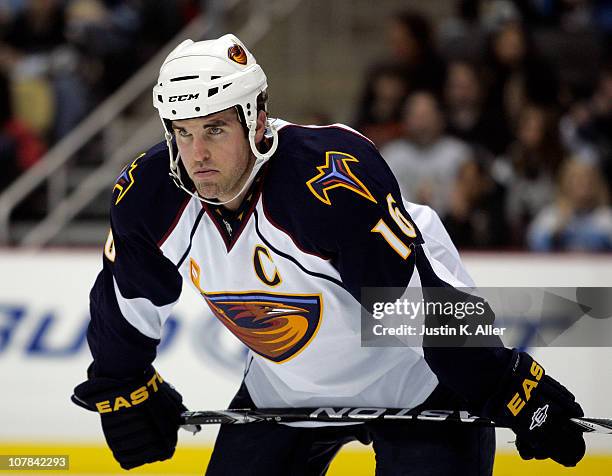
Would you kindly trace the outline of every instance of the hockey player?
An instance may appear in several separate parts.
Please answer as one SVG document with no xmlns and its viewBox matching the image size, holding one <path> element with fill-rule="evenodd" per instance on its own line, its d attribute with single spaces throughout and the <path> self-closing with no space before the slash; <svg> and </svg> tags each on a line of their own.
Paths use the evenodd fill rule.
<svg viewBox="0 0 612 476">
<path fill-rule="evenodd" d="M 186 281 L 203 298 L 203 305 L 249 348 L 244 381 L 230 407 L 299 407 L 334 406 L 468 408 L 514 429 L 518 450 L 523 458 L 550 458 L 568 467 L 576 464 L 586 451 L 583 438 L 567 419 L 583 414 L 571 393 L 550 377 L 529 355 L 495 345 L 483 348 L 377 348 L 360 346 L 361 289 L 365 287 L 456 287 L 473 285 L 437 216 L 431 209 L 403 202 L 395 179 L 371 141 L 345 126 L 307 127 L 268 118 L 266 108 L 266 77 L 253 56 L 234 35 L 226 35 L 216 40 L 182 43 L 165 59 L 152 95 L 165 132 L 165 142 L 155 146 L 125 168 L 114 188 L 111 207 L 111 230 L 104 252 L 104 264 L 90 295 L 91 320 L 87 337 L 94 359 L 85 382 L 74 388 L 74 402 L 100 413 L 104 434 L 116 460 L 126 469 L 172 457 L 176 444 L 180 413 L 185 409 L 180 395 L 152 367 L 163 324 Z M 378 474 L 491 475 L 495 448 L 493 429 L 466 426 L 404 425 L 381 423 L 338 426 L 305 424 L 292 426 L 262 423 L 221 427 L 207 471 L 209 475 L 269 475 L 324 474 L 333 456 L 347 441 L 373 442 Z"/>
</svg>

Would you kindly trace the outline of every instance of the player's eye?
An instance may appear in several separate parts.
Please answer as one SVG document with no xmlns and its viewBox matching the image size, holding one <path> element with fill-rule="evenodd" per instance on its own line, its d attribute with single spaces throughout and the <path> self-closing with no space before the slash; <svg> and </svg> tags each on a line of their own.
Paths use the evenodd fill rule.
<svg viewBox="0 0 612 476">
<path fill-rule="evenodd" d="M 188 133 L 185 129 L 175 129 L 175 130 L 179 136 L 184 137 L 188 137 L 192 134 Z"/>
<path fill-rule="evenodd" d="M 210 135 L 218 135 L 222 133 L 223 131 L 223 129 L 219 127 L 210 127 L 208 130 Z"/>
</svg>

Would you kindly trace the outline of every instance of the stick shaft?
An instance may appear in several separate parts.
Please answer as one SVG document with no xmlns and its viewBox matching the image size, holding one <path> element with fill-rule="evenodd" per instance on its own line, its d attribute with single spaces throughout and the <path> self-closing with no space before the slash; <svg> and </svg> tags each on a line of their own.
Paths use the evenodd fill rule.
<svg viewBox="0 0 612 476">
<path fill-rule="evenodd" d="M 466 411 L 452 410 L 416 410 L 405 408 L 383 408 L 349 407 L 339 408 L 322 407 L 318 408 L 273 408 L 251 409 L 233 409 L 214 411 L 201 411 L 183 412 L 182 417 L 182 424 L 241 424 L 263 422 L 286 423 L 310 421 L 348 423 L 379 421 L 430 422 L 443 422 L 457 424 L 467 424 L 492 427 L 499 426 L 489 419 L 473 415 Z M 612 434 L 612 419 L 586 418 L 574 418 L 570 420 L 584 432 L 592 432 Z"/>
</svg>

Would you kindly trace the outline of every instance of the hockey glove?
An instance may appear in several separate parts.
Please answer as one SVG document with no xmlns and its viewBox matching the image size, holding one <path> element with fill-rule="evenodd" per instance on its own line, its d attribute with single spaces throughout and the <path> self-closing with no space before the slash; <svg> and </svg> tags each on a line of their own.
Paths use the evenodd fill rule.
<svg viewBox="0 0 612 476">
<path fill-rule="evenodd" d="M 544 369 L 526 353 L 514 351 L 508 371 L 501 382 L 495 395 L 489 399 L 485 407 L 484 414 L 492 419 L 498 424 L 509 427 L 517 434 L 516 445 L 522 459 L 551 459 L 565 466 L 575 466 L 585 454 L 585 443 L 581 431 L 569 419 L 573 417 L 580 417 L 584 415 L 573 394 L 557 381 L 545 374 Z"/>
<path fill-rule="evenodd" d="M 86 409 L 100 413 L 102 427 L 107 443 L 115 458 L 124 469 L 130 469 L 148 463 L 170 459 L 174 453 L 177 441 L 177 434 L 180 423 L 180 413 L 187 410 L 182 403 L 182 397 L 174 388 L 162 379 L 151 366 L 142 377 L 128 380 L 97 377 L 93 377 L 77 386 L 71 398 L 74 403 Z"/>
</svg>

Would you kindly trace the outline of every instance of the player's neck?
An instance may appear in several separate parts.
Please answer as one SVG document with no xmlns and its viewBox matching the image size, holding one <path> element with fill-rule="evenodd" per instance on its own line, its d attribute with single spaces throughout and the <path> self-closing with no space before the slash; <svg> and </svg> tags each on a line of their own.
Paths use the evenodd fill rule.
<svg viewBox="0 0 612 476">
<path fill-rule="evenodd" d="M 233 196 L 236 192 L 244 187 L 244 190 L 238 195 L 230 201 L 222 206 L 228 210 L 235 211 L 239 209 L 243 202 L 245 198 L 251 189 L 253 184 L 256 180 L 252 180 L 245 188 L 245 183 L 248 179 L 250 175 L 255 162 L 254 156 L 252 156 L 248 167 L 243 174 L 239 183 L 232 192 L 227 194 L 229 196 Z"/>
<path fill-rule="evenodd" d="M 249 189 L 250 188 L 247 188 L 239 195 L 234 199 L 229 202 L 222 205 L 225 209 L 232 211 L 235 211 L 239 209 L 244 200 L 245 196 Z"/>
</svg>

